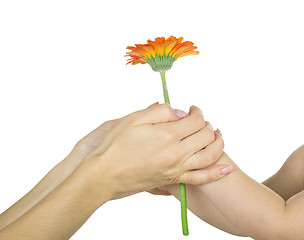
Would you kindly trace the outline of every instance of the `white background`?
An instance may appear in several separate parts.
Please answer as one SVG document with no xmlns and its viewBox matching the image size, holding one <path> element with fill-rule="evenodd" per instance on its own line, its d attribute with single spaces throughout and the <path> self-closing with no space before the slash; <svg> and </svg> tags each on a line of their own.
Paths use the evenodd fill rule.
<svg viewBox="0 0 304 240">
<path fill-rule="evenodd" d="M 206 119 L 221 130 L 226 144 L 226 151 L 245 173 L 258 181 L 262 181 L 277 171 L 292 151 L 303 144 L 304 120 L 303 110 L 304 48 L 304 6 L 303 1 L 232 0 L 212 1 L 27 1 L 1 0 L 0 5 L 0 102 L 1 109 L 0 140 L 1 163 L 0 168 L 1 195 L 0 200 L 0 213 L 29 191 L 50 169 L 67 155 L 77 141 L 106 120 L 116 118 L 146 107 L 156 101 L 163 102 L 160 76 L 147 65 L 126 66 L 126 47 L 157 37 L 174 35 L 194 42 L 200 52 L 199 56 L 191 56 L 179 59 L 167 74 L 167 82 L 172 106 L 186 111 L 193 103 L 203 110 Z M 173 197 L 161 197 L 143 193 L 124 199 L 110 202 L 101 207 L 71 239 L 77 240 L 88 239 L 164 239 L 169 240 L 182 239 L 179 202 Z M 190 234 L 187 239 L 239 239 L 205 223 L 189 212 L 189 224 Z"/>
</svg>

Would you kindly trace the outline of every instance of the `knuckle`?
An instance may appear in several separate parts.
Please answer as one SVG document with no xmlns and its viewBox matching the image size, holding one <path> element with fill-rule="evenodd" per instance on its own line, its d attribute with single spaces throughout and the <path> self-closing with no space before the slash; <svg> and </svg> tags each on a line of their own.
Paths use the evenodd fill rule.
<svg viewBox="0 0 304 240">
<path fill-rule="evenodd" d="M 207 173 L 206 179 L 206 183 L 210 183 L 215 181 L 215 179 L 214 175 L 209 173 L 208 175 Z"/>
<path fill-rule="evenodd" d="M 212 165 L 217 159 L 216 158 L 216 154 L 213 152 L 209 152 L 211 151 L 207 152 L 206 153 L 204 159 L 205 164 L 208 164 L 208 166 Z"/>
<path fill-rule="evenodd" d="M 185 170 L 194 170 L 200 168 L 201 162 L 201 160 L 199 154 L 195 153 L 184 162 L 183 166 Z"/>
<path fill-rule="evenodd" d="M 176 115 L 174 109 L 171 108 L 169 104 L 165 103 L 163 104 L 162 104 L 159 106 L 161 114 L 165 115 L 167 117 L 171 117 Z"/>
<path fill-rule="evenodd" d="M 201 152 L 203 153 L 198 154 L 197 159 L 195 164 L 196 168 L 196 169 L 200 169 L 205 168 L 211 166 L 214 162 L 213 160 L 214 158 L 206 152 Z"/>
<path fill-rule="evenodd" d="M 177 135 L 177 134 L 176 130 L 172 128 L 166 127 L 165 130 L 166 134 L 169 139 L 175 138 Z"/>
<path fill-rule="evenodd" d="M 158 138 L 158 140 L 163 141 L 167 143 L 167 142 L 171 142 L 176 138 L 177 134 L 175 130 L 171 128 L 167 127 L 165 128 L 163 128 L 159 129 L 158 134 L 157 132 Z"/>
<path fill-rule="evenodd" d="M 189 174 L 187 180 L 188 180 L 188 184 L 197 185 L 199 184 L 198 178 L 196 174 Z"/>
<path fill-rule="evenodd" d="M 206 125 L 206 123 L 203 116 L 200 112 L 195 112 L 193 117 L 194 117 L 194 119 L 195 123 L 194 123 L 197 127 L 201 129 L 202 128 Z"/>
<path fill-rule="evenodd" d="M 211 165 L 212 159 L 211 155 L 207 152 L 205 152 L 200 159 L 200 165 L 203 167 L 201 168 Z"/>
<path fill-rule="evenodd" d="M 215 134 L 213 130 L 209 127 L 205 127 L 204 130 L 205 131 L 204 134 L 206 138 L 207 136 L 207 140 L 208 138 L 212 143 L 215 139 Z"/>
</svg>

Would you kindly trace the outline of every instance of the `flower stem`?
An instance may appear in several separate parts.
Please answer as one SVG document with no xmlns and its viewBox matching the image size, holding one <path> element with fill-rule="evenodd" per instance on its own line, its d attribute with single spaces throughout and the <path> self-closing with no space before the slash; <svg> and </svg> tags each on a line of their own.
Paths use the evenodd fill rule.
<svg viewBox="0 0 304 240">
<path fill-rule="evenodd" d="M 189 233 L 188 229 L 187 212 L 187 204 L 186 189 L 186 185 L 183 183 L 181 183 L 180 186 L 180 193 L 181 211 L 182 225 L 183 235 L 187 236 Z M 170 104 L 170 102 L 168 94 L 167 85 L 166 87 L 165 71 L 161 71 L 160 74 L 161 74 L 162 82 L 163 89 L 164 99 L 166 103 Z"/>
<path fill-rule="evenodd" d="M 166 103 L 170 104 L 169 95 L 168 97 L 168 92 L 166 84 L 165 73 L 165 71 L 162 71 L 160 72 L 162 80 L 163 91 L 165 103 Z"/>
<path fill-rule="evenodd" d="M 187 205 L 186 188 L 186 184 L 182 183 L 180 183 L 180 197 L 181 207 L 182 225 L 183 235 L 185 236 L 189 235 L 188 227 L 187 214 Z"/>
</svg>

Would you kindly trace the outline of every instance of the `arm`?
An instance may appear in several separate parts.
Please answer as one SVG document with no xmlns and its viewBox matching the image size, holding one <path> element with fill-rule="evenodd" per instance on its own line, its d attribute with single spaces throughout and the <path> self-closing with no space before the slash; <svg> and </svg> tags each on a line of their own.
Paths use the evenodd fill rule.
<svg viewBox="0 0 304 240">
<path fill-rule="evenodd" d="M 95 150 L 102 142 L 107 132 L 118 123 L 119 119 L 115 119 L 104 123 L 78 142 L 70 154 L 62 161 L 53 168 L 34 188 L 18 201 L 8 209 L 0 215 L 0 230 L 9 224 L 17 219 L 24 214 L 38 203 L 44 198 L 65 180 L 69 177 L 71 173 L 72 173 L 88 154 Z"/>
<path fill-rule="evenodd" d="M 50 190 L 44 180 L 39 186 L 43 186 L 41 190 L 41 195 L 38 194 L 38 198 L 45 194 L 44 198 L 34 205 L 21 216 L 8 224 L 0 230 L 0 239 L 18 239 L 22 233 L 22 239 L 39 239 L 43 240 L 54 239 L 68 239 L 87 219 L 97 208 L 107 201 L 118 196 L 125 196 L 162 185 L 182 182 L 191 183 L 190 179 L 196 176 L 198 179 L 197 184 L 206 182 L 210 175 L 215 179 L 222 178 L 225 174 L 220 174 L 219 170 L 228 166 L 224 165 L 213 166 L 208 170 L 195 170 L 207 166 L 202 158 L 193 155 L 212 142 L 211 126 L 204 121 L 200 109 L 192 107 L 189 116 L 179 121 L 174 110 L 167 105 L 161 105 L 156 107 L 131 114 L 125 117 L 114 127 L 108 132 L 102 143 L 94 151 L 87 155 L 75 170 L 71 172 L 70 176 L 55 188 L 46 195 L 44 191 Z M 214 158 L 210 158 L 210 165 L 214 163 L 222 152 L 221 148 L 216 154 Z"/>
<path fill-rule="evenodd" d="M 291 197 L 300 192 L 304 189 L 304 144 L 290 155 L 280 170 L 270 178 L 263 182 L 263 184 L 274 191 L 282 197 L 286 201 Z"/>
<path fill-rule="evenodd" d="M 301 239 L 303 233 L 304 223 L 301 212 L 304 212 L 304 193 L 300 192 L 292 197 L 287 202 L 275 192 L 250 178 L 238 168 L 225 152 L 219 159 L 219 164 L 230 164 L 234 166 L 234 171 L 225 178 L 213 183 L 196 186 L 188 186 L 189 191 L 188 202 L 190 210 L 203 219 L 211 220 L 209 223 L 226 231 L 235 235 L 248 236 L 258 240 L 265 239 Z M 176 186 L 168 186 L 167 189 L 176 196 L 177 191 Z M 211 206 L 213 211 L 207 209 Z M 218 216 L 218 220 L 213 217 Z"/>
<path fill-rule="evenodd" d="M 79 141 L 75 146 L 71 153 L 62 161 L 58 164 L 52 169 L 40 181 L 35 187 L 13 205 L 0 215 L 0 230 L 17 219 L 24 214 L 38 203 L 58 186 L 66 179 L 70 176 L 70 175 L 78 166 L 82 162 L 86 156 L 95 150 L 102 143 L 104 138 L 109 130 L 119 123 L 120 119 L 115 119 L 106 122 L 101 125 Z M 170 194 L 157 188 L 149 191 L 155 194 Z M 147 109 L 155 105 L 157 104 L 153 104 L 147 108 Z M 122 196 L 114 196 L 114 198 L 120 197 Z"/>
<path fill-rule="evenodd" d="M 50 171 L 34 188 L 9 208 L 0 215 L 0 230 L 2 229 L 21 216 L 34 206 L 46 196 L 59 185 L 62 181 L 64 177 L 69 175 L 67 172 L 65 175 L 64 171 L 67 161 L 68 160 L 63 160 Z"/>
<path fill-rule="evenodd" d="M 22 234 L 22 239 L 26 240 L 35 239 L 59 239 L 69 239 L 81 226 L 97 208 L 107 201 L 111 199 L 112 193 L 109 189 L 104 186 L 102 189 L 102 195 L 98 196 L 94 195 L 90 188 L 88 188 L 90 182 L 88 181 L 90 172 L 81 170 L 78 170 L 69 177 L 59 186 L 47 196 L 17 220 L 0 231 L 0 239 L 20 239 L 20 235 Z"/>
</svg>

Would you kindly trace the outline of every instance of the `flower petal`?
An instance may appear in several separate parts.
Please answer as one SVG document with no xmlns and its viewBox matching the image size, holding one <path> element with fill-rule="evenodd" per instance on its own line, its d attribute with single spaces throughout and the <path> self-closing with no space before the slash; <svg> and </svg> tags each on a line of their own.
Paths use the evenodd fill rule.
<svg viewBox="0 0 304 240">
<path fill-rule="evenodd" d="M 139 63 L 143 64 L 147 63 L 151 66 L 154 71 L 162 71 L 167 70 L 171 68 L 174 61 L 183 56 L 196 55 L 200 53 L 194 49 L 198 48 L 194 44 L 194 43 L 189 41 L 183 42 L 183 37 L 178 38 L 171 36 L 166 39 L 163 37 L 158 37 L 153 41 L 148 38 L 147 44 L 135 44 L 135 47 L 131 46 L 128 46 L 127 49 L 132 51 L 126 54 L 125 56 L 130 57 L 127 64 L 131 63 L 134 65 Z"/>
</svg>

